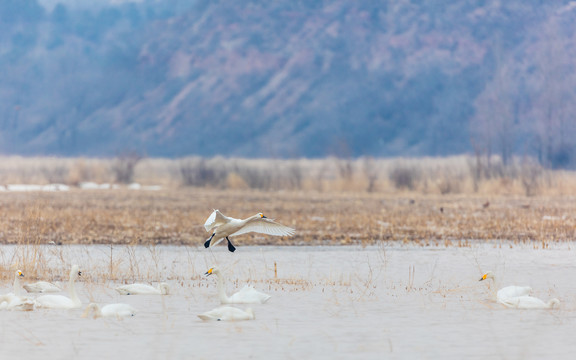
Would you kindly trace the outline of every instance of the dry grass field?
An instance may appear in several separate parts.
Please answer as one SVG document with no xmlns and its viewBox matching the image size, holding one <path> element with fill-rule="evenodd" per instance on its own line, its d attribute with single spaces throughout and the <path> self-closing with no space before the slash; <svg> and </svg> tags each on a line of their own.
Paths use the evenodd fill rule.
<svg viewBox="0 0 576 360">
<path fill-rule="evenodd" d="M 521 196 L 451 195 L 397 195 L 372 193 L 230 190 L 182 188 L 160 191 L 106 190 L 73 190 L 66 192 L 34 193 L 3 193 L 0 197 L 0 242 L 10 244 L 46 244 L 52 241 L 59 244 L 182 244 L 201 246 L 208 235 L 202 226 L 212 209 L 217 208 L 229 216 L 244 218 L 259 212 L 297 229 L 296 236 L 289 238 L 247 234 L 237 239 L 238 245 L 272 244 L 276 245 L 307 244 L 373 244 L 379 241 L 409 241 L 427 245 L 441 244 L 463 240 L 505 240 L 534 242 L 535 246 L 542 246 L 551 241 L 574 240 L 576 226 L 576 203 L 574 197 L 560 196 L 525 197 Z"/>
<path fill-rule="evenodd" d="M 184 244 L 201 248 L 207 236 L 202 225 L 214 208 L 229 216 L 243 218 L 260 212 L 298 230 L 292 238 L 247 234 L 236 239 L 236 245 L 369 245 L 384 241 L 394 241 L 424 246 L 464 246 L 478 240 L 505 240 L 508 247 L 520 242 L 538 248 L 546 248 L 550 242 L 574 240 L 576 226 L 576 177 L 570 172 L 546 171 L 530 162 L 517 162 L 504 166 L 497 161 L 462 157 L 445 159 L 393 160 L 358 159 L 288 160 L 205 159 L 195 158 L 172 160 L 128 158 L 129 159 L 58 159 L 0 158 L 0 183 L 40 184 L 63 183 L 70 186 L 70 191 L 56 192 L 30 191 L 18 192 L 0 191 L 0 243 L 21 245 L 19 263 L 35 262 L 27 271 L 32 275 L 39 270 L 36 244 L 127 244 L 131 245 Z M 130 190 L 126 184 L 119 183 L 116 171 L 133 165 L 129 180 L 146 185 L 161 185 L 161 190 Z M 117 183 L 118 189 L 86 190 L 78 187 L 84 181 Z"/>
</svg>

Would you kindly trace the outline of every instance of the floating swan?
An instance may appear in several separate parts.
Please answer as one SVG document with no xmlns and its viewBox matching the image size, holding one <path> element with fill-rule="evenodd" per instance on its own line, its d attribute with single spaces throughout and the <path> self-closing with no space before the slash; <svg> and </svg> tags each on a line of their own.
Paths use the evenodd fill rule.
<svg viewBox="0 0 576 360">
<path fill-rule="evenodd" d="M 94 318 L 101 317 L 113 317 L 118 319 L 135 315 L 136 311 L 131 305 L 122 303 L 109 304 L 102 307 L 95 303 L 90 303 L 82 315 L 82 317 L 86 317 L 92 310 L 94 313 Z"/>
<path fill-rule="evenodd" d="M 244 310 L 229 306 L 222 306 L 209 311 L 198 315 L 199 318 L 206 321 L 210 320 L 219 321 L 232 321 L 247 320 L 251 320 L 255 319 L 255 315 L 252 309 L 248 308 Z"/>
<path fill-rule="evenodd" d="M 59 292 L 63 290 L 59 287 L 49 282 L 43 281 L 39 281 L 34 283 L 28 284 L 24 284 L 23 287 L 27 292 L 32 293 L 40 293 L 55 292 Z"/>
<path fill-rule="evenodd" d="M 252 216 L 246 219 L 241 220 L 225 216 L 218 210 L 214 210 L 205 223 L 204 226 L 207 232 L 212 232 L 211 236 L 204 244 L 205 248 L 209 247 L 213 241 L 212 246 L 216 245 L 226 238 L 229 251 L 234 252 L 236 249 L 228 237 L 241 235 L 246 233 L 253 232 L 276 236 L 292 236 L 295 231 L 294 229 L 278 223 L 268 218 L 261 213 Z"/>
<path fill-rule="evenodd" d="M 496 296 L 496 300 L 501 303 L 507 299 L 522 296 L 528 295 L 532 292 L 532 288 L 528 286 L 517 286 L 511 285 L 513 286 L 507 286 L 497 291 Z M 479 281 L 490 279 L 494 282 L 496 282 L 496 278 L 493 272 L 489 271 L 483 275 Z M 495 289 L 497 288 L 495 285 Z"/>
<path fill-rule="evenodd" d="M 217 284 L 219 297 L 222 304 L 247 304 L 264 303 L 269 300 L 271 296 L 264 293 L 258 291 L 251 286 L 246 285 L 239 291 L 228 297 L 225 292 L 224 278 L 222 274 L 218 268 L 213 267 L 204 274 L 208 276 L 213 274 L 217 276 Z"/>
<path fill-rule="evenodd" d="M 42 308 L 50 308 L 67 309 L 78 308 L 81 306 L 81 302 L 77 295 L 74 284 L 75 280 L 81 275 L 78 265 L 73 265 L 70 272 L 68 289 L 70 298 L 63 295 L 44 295 L 37 298 L 35 302 L 36 306 Z"/>
<path fill-rule="evenodd" d="M 120 286 L 115 289 L 119 294 L 124 295 L 169 295 L 169 285 L 166 283 L 160 283 L 157 288 L 150 285 L 144 284 L 135 283 L 135 284 L 124 285 Z"/>
<path fill-rule="evenodd" d="M 13 285 L 13 293 L 10 293 L 0 296 L 0 310 L 16 310 L 29 311 L 33 310 L 34 306 L 34 302 L 32 299 L 20 296 L 21 293 L 20 286 L 21 288 L 19 279 L 24 276 L 21 270 L 16 270 Z"/>
<path fill-rule="evenodd" d="M 540 299 L 535 297 L 525 295 L 523 296 L 512 297 L 499 302 L 510 308 L 527 309 L 546 309 L 553 308 L 559 305 L 560 301 L 555 298 L 551 299 L 548 303 L 546 303 Z"/>
</svg>

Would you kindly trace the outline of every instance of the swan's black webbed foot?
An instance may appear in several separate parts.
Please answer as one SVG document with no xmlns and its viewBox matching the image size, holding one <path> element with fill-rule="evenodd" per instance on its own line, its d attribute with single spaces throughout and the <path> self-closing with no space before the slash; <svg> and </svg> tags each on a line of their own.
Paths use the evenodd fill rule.
<svg viewBox="0 0 576 360">
<path fill-rule="evenodd" d="M 213 233 L 209 239 L 204 243 L 205 248 L 208 248 L 210 245 L 210 243 L 212 239 L 215 235 L 215 233 Z"/>
<path fill-rule="evenodd" d="M 236 249 L 231 242 L 227 236 L 226 238 L 228 246 L 228 250 L 231 252 L 234 252 Z"/>
</svg>

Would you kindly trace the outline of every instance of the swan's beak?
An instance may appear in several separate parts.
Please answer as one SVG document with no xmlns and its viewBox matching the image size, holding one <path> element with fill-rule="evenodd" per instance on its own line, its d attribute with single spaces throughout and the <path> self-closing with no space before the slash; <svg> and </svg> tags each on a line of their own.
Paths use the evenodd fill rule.
<svg viewBox="0 0 576 360">
<path fill-rule="evenodd" d="M 19 275 L 17 276 L 21 277 L 24 277 L 24 274 L 20 271 L 19 270 Z"/>
<path fill-rule="evenodd" d="M 487 279 L 487 274 L 484 274 L 479 281 L 482 281 Z"/>
<path fill-rule="evenodd" d="M 82 274 L 82 272 L 80 271 L 78 271 L 78 276 L 81 276 Z"/>
<path fill-rule="evenodd" d="M 213 268 L 212 268 L 208 270 L 204 275 L 209 276 L 210 274 L 211 276 L 213 272 Z"/>
<path fill-rule="evenodd" d="M 264 215 L 261 215 L 261 218 L 268 218 Z"/>
</svg>

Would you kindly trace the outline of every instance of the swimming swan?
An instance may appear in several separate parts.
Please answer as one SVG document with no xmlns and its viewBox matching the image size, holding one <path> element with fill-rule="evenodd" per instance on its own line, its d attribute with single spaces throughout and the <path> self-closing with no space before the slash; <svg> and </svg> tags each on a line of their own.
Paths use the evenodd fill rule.
<svg viewBox="0 0 576 360">
<path fill-rule="evenodd" d="M 228 248 L 229 252 L 234 252 L 236 249 L 228 237 L 241 235 L 246 233 L 253 232 L 276 236 L 292 236 L 295 231 L 294 229 L 278 223 L 268 218 L 261 213 L 252 216 L 246 219 L 241 220 L 225 216 L 218 210 L 214 210 L 205 223 L 204 226 L 207 232 L 212 232 L 211 236 L 204 244 L 205 248 L 208 248 L 212 241 L 212 246 L 216 245 L 225 239 L 227 240 Z"/>
<path fill-rule="evenodd" d="M 137 310 L 130 305 L 129 304 L 119 303 L 110 304 L 106 305 L 101 308 L 98 304 L 94 303 L 90 303 L 82 315 L 82 317 L 87 317 L 92 311 L 94 314 L 94 318 L 103 317 L 112 318 L 116 318 L 118 319 L 135 315 Z"/>
<path fill-rule="evenodd" d="M 502 303 L 507 299 L 522 296 L 528 295 L 532 292 L 532 288 L 528 286 L 517 286 L 511 285 L 513 286 L 507 286 L 501 289 L 496 292 L 496 300 Z M 490 279 L 495 283 L 496 282 L 496 278 L 493 272 L 489 271 L 483 275 L 479 281 Z M 494 289 L 498 288 L 496 285 Z"/>
<path fill-rule="evenodd" d="M 43 281 L 39 281 L 37 282 L 28 284 L 24 284 L 23 287 L 28 293 L 40 293 L 55 292 L 59 292 L 63 290 L 59 287 L 49 282 Z"/>
<path fill-rule="evenodd" d="M 525 309 L 549 309 L 554 307 L 559 306 L 560 302 L 558 299 L 554 298 L 550 300 L 546 303 L 540 299 L 535 297 L 524 295 L 525 296 L 511 297 L 500 302 L 508 307 L 512 308 Z"/>
<path fill-rule="evenodd" d="M 0 310 L 16 310 L 29 311 L 33 310 L 34 306 L 34 301 L 29 298 L 21 296 L 20 283 L 19 279 L 24 276 L 21 270 L 16 270 L 13 285 L 13 293 L 10 293 L 0 296 Z"/>
<path fill-rule="evenodd" d="M 160 283 L 157 288 L 150 285 L 144 284 L 135 283 L 135 284 L 124 285 L 120 286 L 115 289 L 119 294 L 124 295 L 169 295 L 169 285 L 165 283 Z"/>
<path fill-rule="evenodd" d="M 217 321 L 230 321 L 251 320 L 255 319 L 255 314 L 251 308 L 247 308 L 245 311 L 234 307 L 228 306 L 222 306 L 209 311 L 198 315 L 199 318 L 206 321 L 212 320 Z"/>
<path fill-rule="evenodd" d="M 70 298 L 63 295 L 44 295 L 37 298 L 36 299 L 35 303 L 37 307 L 44 308 L 71 309 L 81 307 L 81 302 L 77 295 L 74 284 L 75 280 L 81 275 L 78 265 L 73 265 L 70 272 L 69 276 L 69 280 L 68 289 Z"/>
<path fill-rule="evenodd" d="M 208 276 L 213 274 L 217 276 L 217 284 L 219 297 L 222 304 L 247 304 L 264 303 L 269 300 L 271 296 L 264 293 L 258 291 L 251 286 L 246 285 L 239 291 L 228 297 L 225 292 L 224 278 L 222 274 L 218 268 L 213 267 L 204 274 Z"/>
</svg>

